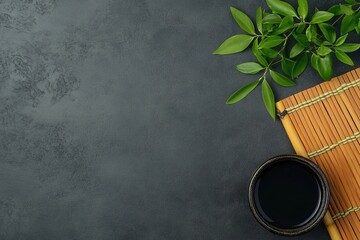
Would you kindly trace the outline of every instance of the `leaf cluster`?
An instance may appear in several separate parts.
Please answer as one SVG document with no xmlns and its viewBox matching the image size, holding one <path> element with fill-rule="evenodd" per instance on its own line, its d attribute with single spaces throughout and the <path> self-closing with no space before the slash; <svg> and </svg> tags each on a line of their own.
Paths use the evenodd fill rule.
<svg viewBox="0 0 360 240">
<path fill-rule="evenodd" d="M 272 79 L 277 84 L 284 87 L 290 87 L 295 85 L 294 79 L 299 77 L 309 65 L 320 75 L 323 80 L 330 80 L 333 75 L 333 62 L 335 58 L 348 65 L 355 65 L 347 53 L 356 51 L 360 48 L 360 44 L 346 42 L 348 36 L 352 31 L 360 36 L 360 3 L 355 0 L 347 0 L 343 3 L 336 4 L 325 11 L 315 9 L 314 13 L 310 15 L 307 0 L 297 0 L 297 8 L 284 1 L 278 0 L 265 0 L 270 11 L 261 8 L 257 9 L 255 23 L 243 12 L 233 7 L 230 7 L 231 14 L 239 26 L 245 33 L 235 35 L 225 40 L 213 53 L 220 55 L 239 53 L 251 47 L 252 53 L 257 61 L 241 63 L 235 66 L 238 71 L 245 74 L 259 74 L 259 78 L 234 92 L 227 100 L 227 104 L 233 104 L 243 99 L 258 86 L 261 85 L 264 104 L 271 117 L 275 120 L 275 98 L 268 80 Z M 336 31 L 336 24 L 340 24 L 339 31 Z"/>
</svg>

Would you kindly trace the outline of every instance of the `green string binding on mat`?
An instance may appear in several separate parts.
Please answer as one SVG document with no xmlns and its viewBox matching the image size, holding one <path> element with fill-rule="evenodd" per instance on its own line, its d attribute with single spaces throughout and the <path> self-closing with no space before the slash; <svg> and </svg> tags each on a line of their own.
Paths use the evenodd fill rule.
<svg viewBox="0 0 360 240">
<path fill-rule="evenodd" d="M 345 217 L 350 214 L 350 213 L 359 211 L 360 209 L 360 207 L 350 207 L 350 208 L 343 212 L 338 213 L 333 216 L 332 217 L 333 220 L 335 221 Z"/>
<path fill-rule="evenodd" d="M 331 150 L 332 149 L 342 144 L 345 144 L 354 141 L 358 138 L 360 137 L 360 132 L 355 132 L 353 136 L 348 137 L 340 141 L 329 146 L 326 146 L 319 150 L 313 151 L 315 152 L 308 153 L 308 155 L 311 159 L 312 158 L 319 155 Z"/>
<path fill-rule="evenodd" d="M 334 90 L 327 92 L 324 93 L 312 99 L 308 100 L 296 105 L 290 107 L 285 109 L 286 111 L 286 113 L 291 113 L 306 107 L 309 106 L 310 106 L 316 103 L 324 100 L 332 96 L 334 96 L 352 87 L 356 86 L 360 86 L 360 79 L 356 79 L 355 81 L 348 83 L 343 84 Z"/>
</svg>

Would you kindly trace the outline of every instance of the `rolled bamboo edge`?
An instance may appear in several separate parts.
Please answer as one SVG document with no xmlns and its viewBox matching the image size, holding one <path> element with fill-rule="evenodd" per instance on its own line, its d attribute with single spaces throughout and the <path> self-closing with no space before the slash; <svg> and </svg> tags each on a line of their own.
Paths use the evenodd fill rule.
<svg viewBox="0 0 360 240">
<path fill-rule="evenodd" d="M 329 211 L 327 211 L 325 216 L 323 220 L 325 227 L 326 227 L 330 237 L 333 240 L 342 240 L 342 237 L 341 237 L 339 232 L 333 220 Z"/>
<path fill-rule="evenodd" d="M 281 120 L 282 123 L 291 143 L 296 153 L 304 157 L 308 158 L 307 152 L 306 151 L 297 133 L 288 116 L 285 115 Z M 342 238 L 333 220 L 329 211 L 327 211 L 323 221 L 331 239 L 332 240 L 342 240 Z M 279 112 L 283 112 L 285 109 L 284 104 L 280 101 L 276 103 L 276 107 Z"/>
</svg>

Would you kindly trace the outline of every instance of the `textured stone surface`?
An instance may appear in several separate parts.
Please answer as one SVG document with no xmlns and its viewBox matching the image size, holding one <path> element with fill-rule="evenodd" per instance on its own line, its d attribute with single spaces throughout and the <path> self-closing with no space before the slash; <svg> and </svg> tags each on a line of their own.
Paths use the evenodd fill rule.
<svg viewBox="0 0 360 240">
<path fill-rule="evenodd" d="M 251 53 L 222 57 L 212 56 L 211 52 L 227 37 L 241 32 L 231 18 L 228 6 L 237 6 L 254 17 L 256 7 L 265 3 L 260 0 L 249 1 L 184 0 L 180 1 L 162 0 L 0 0 L 0 239 L 16 240 L 81 239 L 167 240 L 172 239 L 287 239 L 267 232 L 256 223 L 249 210 L 247 200 L 247 184 L 252 172 L 261 163 L 273 155 L 292 152 L 291 146 L 280 123 L 271 121 L 262 103 L 260 91 L 256 91 L 241 103 L 230 107 L 224 104 L 229 94 L 252 79 L 235 71 L 233 65 L 251 59 Z M 310 69 L 298 81 L 298 85 L 292 89 L 276 88 L 278 99 L 319 83 L 321 79 Z M 295 239 L 329 239 L 324 227 L 320 226 L 316 230 Z M 324 9 L 333 2 L 312 1 L 312 5 Z M 339 74 L 351 69 L 337 63 L 335 72 Z M 360 58 L 353 55 L 358 66 Z"/>
</svg>

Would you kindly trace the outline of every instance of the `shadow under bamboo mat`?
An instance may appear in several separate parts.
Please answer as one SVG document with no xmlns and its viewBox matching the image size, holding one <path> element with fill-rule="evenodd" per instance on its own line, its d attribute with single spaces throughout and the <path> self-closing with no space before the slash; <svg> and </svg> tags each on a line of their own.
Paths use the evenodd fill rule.
<svg viewBox="0 0 360 240">
<path fill-rule="evenodd" d="M 281 119 L 282 123 L 297 154 L 307 157 L 313 161 L 322 169 L 328 180 L 331 192 L 329 210 L 324 220 L 331 239 L 360 240 L 360 234 L 360 114 L 360 67 L 340 76 L 334 78 L 330 81 L 322 83 L 316 86 L 293 95 L 276 103 L 277 110 Z"/>
</svg>

